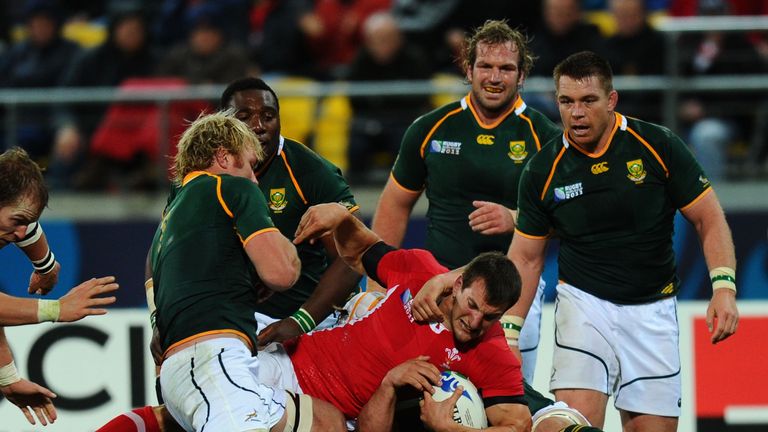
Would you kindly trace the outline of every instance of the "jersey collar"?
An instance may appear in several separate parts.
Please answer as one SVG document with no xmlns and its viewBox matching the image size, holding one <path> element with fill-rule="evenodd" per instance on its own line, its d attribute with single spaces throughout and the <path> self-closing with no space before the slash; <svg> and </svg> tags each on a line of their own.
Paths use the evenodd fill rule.
<svg viewBox="0 0 768 432">
<path fill-rule="evenodd" d="M 186 186 L 189 182 L 202 175 L 209 175 L 211 174 L 205 171 L 194 171 L 187 174 L 182 181 L 181 185 L 182 187 Z"/>
<path fill-rule="evenodd" d="M 616 119 L 616 121 L 609 137 L 607 145 L 598 153 L 592 153 L 587 151 L 574 142 L 572 142 L 568 136 L 567 131 L 563 133 L 562 138 L 563 145 L 567 148 L 571 147 L 571 146 L 580 152 L 592 158 L 599 158 L 605 154 L 612 143 L 617 130 L 627 131 L 627 118 L 618 112 L 614 112 Z"/>
<path fill-rule="evenodd" d="M 279 143 L 277 151 L 276 156 L 280 156 L 283 150 L 284 146 L 285 139 L 281 134 L 279 137 Z"/>
<path fill-rule="evenodd" d="M 471 93 L 468 93 L 465 97 L 461 99 L 461 105 L 463 109 L 469 109 L 471 112 L 478 125 L 484 129 L 494 129 L 502 122 L 513 112 L 517 115 L 520 115 L 527 107 L 521 96 L 518 94 L 516 101 L 510 109 L 499 117 L 497 120 L 492 123 L 484 123 L 480 118 L 471 102 Z"/>
</svg>

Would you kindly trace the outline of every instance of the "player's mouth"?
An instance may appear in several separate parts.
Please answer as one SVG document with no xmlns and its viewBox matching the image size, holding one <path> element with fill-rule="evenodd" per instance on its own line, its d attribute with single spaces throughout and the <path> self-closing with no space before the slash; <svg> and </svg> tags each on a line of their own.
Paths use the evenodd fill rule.
<svg viewBox="0 0 768 432">
<path fill-rule="evenodd" d="M 570 129 L 573 136 L 583 136 L 589 133 L 590 127 L 586 125 L 572 125 Z"/>
<path fill-rule="evenodd" d="M 485 91 L 488 93 L 495 94 L 499 94 L 503 92 L 504 90 L 505 89 L 500 87 L 484 86 L 483 89 Z"/>
</svg>

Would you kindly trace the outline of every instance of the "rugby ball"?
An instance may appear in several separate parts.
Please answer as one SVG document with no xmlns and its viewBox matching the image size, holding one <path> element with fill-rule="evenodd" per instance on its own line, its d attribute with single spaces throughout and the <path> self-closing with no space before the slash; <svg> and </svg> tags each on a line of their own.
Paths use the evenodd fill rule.
<svg viewBox="0 0 768 432">
<path fill-rule="evenodd" d="M 455 422 L 471 428 L 480 429 L 488 427 L 488 424 L 483 402 L 477 389 L 468 378 L 454 371 L 444 371 L 441 375 L 441 382 L 439 386 L 434 386 L 435 393 L 432 396 L 435 401 L 442 401 L 448 399 L 459 386 L 463 387 L 463 391 L 454 408 L 453 414 L 453 418 Z"/>
</svg>

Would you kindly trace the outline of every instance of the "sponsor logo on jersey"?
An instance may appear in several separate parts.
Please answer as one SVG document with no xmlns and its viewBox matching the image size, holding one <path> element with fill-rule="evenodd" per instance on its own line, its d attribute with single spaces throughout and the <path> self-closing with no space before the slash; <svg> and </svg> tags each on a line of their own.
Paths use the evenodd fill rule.
<svg viewBox="0 0 768 432">
<path fill-rule="evenodd" d="M 445 348 L 446 356 L 445 360 L 441 363 L 441 367 L 449 370 L 451 369 L 450 365 L 454 362 L 460 361 L 461 357 L 459 353 L 457 348 Z"/>
<path fill-rule="evenodd" d="M 401 294 L 400 298 L 404 308 L 404 310 L 410 322 L 415 322 L 412 313 L 412 306 L 413 298 L 410 290 L 407 289 Z"/>
<path fill-rule="evenodd" d="M 253 422 L 258 421 L 258 415 L 256 411 L 255 410 L 251 413 L 247 414 L 246 419 L 245 417 L 244 421 L 249 422 Z"/>
<path fill-rule="evenodd" d="M 437 140 L 432 140 L 430 146 L 430 152 L 437 153 L 453 155 L 459 155 L 462 143 L 460 142 L 443 141 Z"/>
<path fill-rule="evenodd" d="M 591 170 L 592 174 L 596 175 L 601 174 L 608 171 L 609 169 L 607 160 L 599 163 L 591 165 Z"/>
<path fill-rule="evenodd" d="M 644 168 L 642 159 L 638 159 L 626 162 L 628 173 L 627 177 L 632 181 L 636 183 L 639 183 L 643 181 L 647 174 L 645 168 Z"/>
<path fill-rule="evenodd" d="M 508 156 L 516 163 L 522 163 L 528 155 L 528 153 L 526 150 L 526 145 L 525 141 L 509 141 L 509 149 Z"/>
<path fill-rule="evenodd" d="M 674 290 L 674 284 L 675 283 L 671 282 L 665 286 L 661 291 L 661 294 L 671 294 Z"/>
<path fill-rule="evenodd" d="M 347 201 L 341 201 L 338 203 L 342 205 L 348 210 L 349 210 L 356 206 L 355 205 L 355 204 L 351 202 Z"/>
<path fill-rule="evenodd" d="M 493 145 L 495 137 L 492 135 L 482 134 L 477 136 L 476 141 L 478 144 L 483 145 Z"/>
<path fill-rule="evenodd" d="M 583 195 L 583 187 L 581 182 L 573 184 L 554 188 L 554 198 L 555 202 L 563 201 Z"/>
<path fill-rule="evenodd" d="M 710 183 L 708 179 L 702 175 L 700 175 L 698 179 L 704 186 L 706 186 Z"/>
<path fill-rule="evenodd" d="M 287 205 L 287 201 L 285 192 L 285 188 L 277 188 L 275 189 L 270 189 L 269 200 L 269 208 L 274 212 L 279 213 L 283 211 Z"/>
</svg>

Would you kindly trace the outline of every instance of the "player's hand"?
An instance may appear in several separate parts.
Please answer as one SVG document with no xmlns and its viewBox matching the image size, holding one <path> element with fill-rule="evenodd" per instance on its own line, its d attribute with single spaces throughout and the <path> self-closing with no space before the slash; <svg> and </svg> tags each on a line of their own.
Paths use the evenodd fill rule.
<svg viewBox="0 0 768 432">
<path fill-rule="evenodd" d="M 259 347 L 263 347 L 273 342 L 282 342 L 304 334 L 296 321 L 290 318 L 284 318 L 269 325 L 262 330 L 257 336 Z"/>
<path fill-rule="evenodd" d="M 44 426 L 55 421 L 57 417 L 56 411 L 51 399 L 57 397 L 54 393 L 48 389 L 28 380 L 23 379 L 12 384 L 0 388 L 0 390 L 5 398 L 18 407 L 26 417 L 30 424 L 35 425 L 35 415 L 40 422 Z"/>
<path fill-rule="evenodd" d="M 45 295 L 49 293 L 58 281 L 61 266 L 58 261 L 56 261 L 52 270 L 45 274 L 41 274 L 35 271 L 31 273 L 28 290 L 29 294 Z"/>
<path fill-rule="evenodd" d="M 706 318 L 706 323 L 711 334 L 712 332 L 711 342 L 715 344 L 727 338 L 736 332 L 738 325 L 739 315 L 736 303 L 736 293 L 729 289 L 722 288 L 714 290 L 712 298 L 707 309 Z"/>
<path fill-rule="evenodd" d="M 496 203 L 484 201 L 473 201 L 472 204 L 476 209 L 469 216 L 469 225 L 473 231 L 486 235 L 511 234 L 514 230 L 516 222 L 516 211 L 509 209 L 502 205 Z"/>
<path fill-rule="evenodd" d="M 113 292 L 119 288 L 113 276 L 98 278 L 94 278 L 84 282 L 71 290 L 64 296 L 60 300 L 60 313 L 58 321 L 65 322 L 70 322 L 79 320 L 90 315 L 103 315 L 107 313 L 107 310 L 100 307 L 114 303 L 117 298 L 113 296 L 107 297 L 98 297 L 103 294 Z"/>
<path fill-rule="evenodd" d="M 439 370 L 432 364 L 428 362 L 430 356 L 421 356 L 408 360 L 400 364 L 392 369 L 387 373 L 382 381 L 382 386 L 389 386 L 393 388 L 399 388 L 408 385 L 416 389 L 425 393 L 430 394 L 434 392 L 433 386 L 439 384 L 441 378 Z"/>
<path fill-rule="evenodd" d="M 428 322 L 433 321 L 438 322 L 442 322 L 444 318 L 443 314 L 439 307 L 440 301 L 451 294 L 455 278 L 452 272 L 435 275 L 424 284 L 422 288 L 416 295 L 413 300 L 411 307 L 411 311 L 414 318 L 417 322 Z"/>
<path fill-rule="evenodd" d="M 312 245 L 318 239 L 332 233 L 335 228 L 347 217 L 351 214 L 343 205 L 336 203 L 325 203 L 310 207 L 304 214 L 301 219 L 295 233 L 293 243 L 298 244 L 308 240 Z"/>
<path fill-rule="evenodd" d="M 420 419 L 429 430 L 438 432 L 455 429 L 456 425 L 453 416 L 454 407 L 461 396 L 464 390 L 463 386 L 458 386 L 451 396 L 447 399 L 439 402 L 435 401 L 429 392 L 423 392 L 423 398 L 420 402 L 420 406 L 421 410 Z"/>
</svg>

